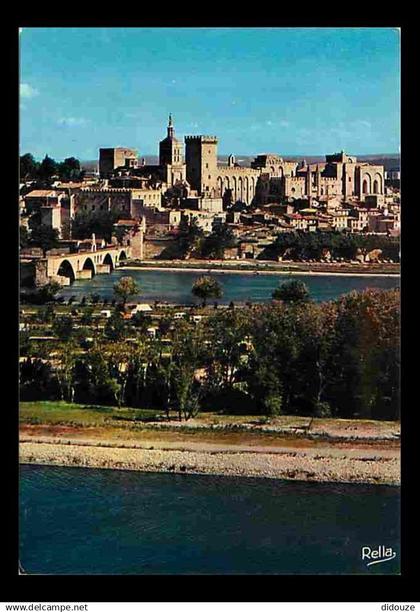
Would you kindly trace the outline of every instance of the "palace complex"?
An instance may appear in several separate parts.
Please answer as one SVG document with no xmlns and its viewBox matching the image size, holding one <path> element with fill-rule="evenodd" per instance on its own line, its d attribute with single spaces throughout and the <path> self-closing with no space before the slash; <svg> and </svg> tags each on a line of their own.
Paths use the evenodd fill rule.
<svg viewBox="0 0 420 612">
<path fill-rule="evenodd" d="M 223 162 L 218 155 L 218 140 L 216 136 L 200 135 L 186 135 L 183 142 L 176 137 L 171 114 L 165 138 L 159 142 L 158 164 L 149 164 L 132 147 L 103 148 L 99 149 L 99 176 L 84 179 L 77 183 L 56 181 L 49 189 L 26 190 L 21 199 L 21 223 L 25 224 L 29 216 L 39 212 L 41 223 L 57 229 L 62 240 L 71 239 L 71 220 L 79 213 L 88 215 L 109 211 L 117 211 L 121 225 L 125 220 L 138 223 L 146 240 L 167 241 L 188 223 L 194 221 L 207 235 L 218 225 L 227 223 L 238 236 L 259 233 L 264 244 L 274 239 L 279 232 L 327 230 L 397 234 L 400 226 L 399 176 L 386 176 L 384 166 L 361 161 L 343 151 L 326 156 L 323 162 L 309 163 L 305 161 L 287 160 L 274 153 L 259 154 L 247 165 L 238 163 L 232 154 Z"/>
</svg>

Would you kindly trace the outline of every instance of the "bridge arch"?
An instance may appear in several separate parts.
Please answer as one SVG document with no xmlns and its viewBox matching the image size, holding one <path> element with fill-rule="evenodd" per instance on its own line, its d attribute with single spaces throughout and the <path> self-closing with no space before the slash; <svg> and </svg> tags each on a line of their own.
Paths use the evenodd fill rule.
<svg viewBox="0 0 420 612">
<path fill-rule="evenodd" d="M 84 262 L 82 270 L 91 270 L 93 277 L 96 273 L 96 270 L 95 265 L 91 257 L 87 257 Z"/>
<path fill-rule="evenodd" d="M 61 263 L 57 271 L 57 275 L 62 276 L 64 276 L 70 278 L 70 282 L 73 283 L 75 279 L 75 272 L 73 267 L 70 261 L 66 259 L 61 262 Z"/>
<path fill-rule="evenodd" d="M 102 263 L 106 265 L 110 265 L 110 270 L 113 271 L 115 266 L 114 267 L 114 262 L 110 253 L 107 253 L 104 258 Z"/>
<path fill-rule="evenodd" d="M 127 259 L 127 255 L 125 250 L 121 250 L 118 256 L 118 261 L 122 261 Z"/>
</svg>

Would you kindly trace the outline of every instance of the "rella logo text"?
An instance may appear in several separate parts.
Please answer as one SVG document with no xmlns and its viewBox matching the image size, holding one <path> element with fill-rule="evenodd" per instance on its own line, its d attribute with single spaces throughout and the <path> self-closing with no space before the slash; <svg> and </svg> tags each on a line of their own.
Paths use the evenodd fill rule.
<svg viewBox="0 0 420 612">
<path fill-rule="evenodd" d="M 391 547 L 379 546 L 375 548 L 372 548 L 368 546 L 364 546 L 361 550 L 361 555 L 362 561 L 367 561 L 366 566 L 370 566 L 376 564 L 381 563 L 392 560 L 396 557 L 396 553 Z"/>
</svg>

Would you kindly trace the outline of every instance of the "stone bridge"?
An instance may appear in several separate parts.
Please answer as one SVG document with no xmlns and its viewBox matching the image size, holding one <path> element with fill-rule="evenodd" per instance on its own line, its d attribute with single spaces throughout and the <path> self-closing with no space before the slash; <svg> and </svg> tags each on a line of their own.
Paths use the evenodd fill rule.
<svg viewBox="0 0 420 612">
<path fill-rule="evenodd" d="M 44 261 L 47 264 L 43 271 L 47 278 L 47 282 L 54 280 L 63 285 L 70 285 L 74 280 L 85 279 L 89 279 L 98 274 L 110 273 L 118 266 L 120 262 L 130 257 L 131 251 L 129 246 L 111 246 L 87 252 L 80 252 L 62 255 L 48 255 Z"/>
</svg>

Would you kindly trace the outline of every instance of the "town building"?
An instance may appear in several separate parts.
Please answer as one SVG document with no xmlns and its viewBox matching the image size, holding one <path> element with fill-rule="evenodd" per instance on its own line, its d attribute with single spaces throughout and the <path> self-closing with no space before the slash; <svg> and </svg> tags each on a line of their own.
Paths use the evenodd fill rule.
<svg viewBox="0 0 420 612">
<path fill-rule="evenodd" d="M 182 142 L 178 140 L 175 136 L 172 117 L 170 113 L 167 129 L 167 136 L 159 144 L 159 162 L 161 177 L 167 188 L 169 188 L 179 183 L 185 182 L 186 178 L 186 166 L 183 160 L 183 147 Z"/>
<path fill-rule="evenodd" d="M 123 147 L 119 147 L 115 148 L 99 148 L 99 173 L 101 178 L 107 178 L 111 177 L 116 169 L 121 167 L 132 168 L 132 169 L 138 167 L 138 154 L 136 149 Z"/>
<path fill-rule="evenodd" d="M 338 197 L 344 201 L 358 200 L 362 202 L 374 195 L 375 199 L 370 201 L 376 206 L 382 203 L 384 198 L 384 166 L 374 165 L 363 162 L 357 162 L 357 157 L 349 156 L 343 152 L 331 155 L 326 155 L 326 162 L 302 165 L 297 168 L 295 175 L 284 176 L 282 196 L 287 197 L 318 197 L 323 196 Z"/>
<path fill-rule="evenodd" d="M 217 152 L 218 139 L 214 136 L 185 136 L 186 177 L 189 184 L 200 196 L 212 198 L 221 198 L 234 204 L 238 200 L 250 205 L 254 199 L 258 178 L 261 173 L 259 169 L 243 167 L 237 165 L 233 156 L 229 156 L 227 166 L 218 165 Z"/>
</svg>

